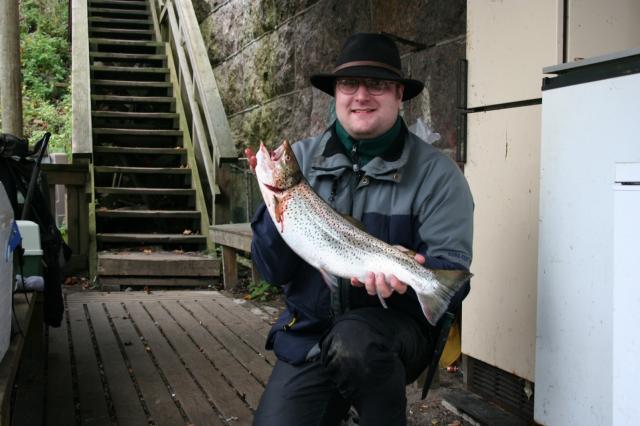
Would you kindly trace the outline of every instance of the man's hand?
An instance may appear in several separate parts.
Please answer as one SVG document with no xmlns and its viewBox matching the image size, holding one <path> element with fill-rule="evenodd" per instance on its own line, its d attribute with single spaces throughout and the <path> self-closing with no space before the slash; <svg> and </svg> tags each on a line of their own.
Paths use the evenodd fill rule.
<svg viewBox="0 0 640 426">
<path fill-rule="evenodd" d="M 385 274 L 378 272 L 368 272 L 365 279 L 364 283 L 360 281 L 355 277 L 351 277 L 351 285 L 358 287 L 364 287 L 369 295 L 377 295 L 383 298 L 389 298 L 394 291 L 400 294 L 404 294 L 407 290 L 407 285 L 393 275 L 389 275 L 385 280 Z M 425 263 L 425 257 L 420 254 L 415 254 L 415 259 L 418 263 L 423 264 Z M 395 246 L 402 251 L 408 251 L 406 248 L 399 246 Z"/>
<path fill-rule="evenodd" d="M 243 151 L 248 161 L 249 166 L 252 172 L 255 172 L 255 168 L 257 164 L 257 160 L 255 155 L 251 148 L 247 148 Z"/>
</svg>

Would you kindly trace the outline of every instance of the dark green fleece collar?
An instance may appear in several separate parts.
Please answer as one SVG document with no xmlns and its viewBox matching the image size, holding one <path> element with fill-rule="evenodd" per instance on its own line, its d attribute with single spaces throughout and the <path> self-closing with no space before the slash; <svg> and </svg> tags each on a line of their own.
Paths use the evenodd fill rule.
<svg viewBox="0 0 640 426">
<path fill-rule="evenodd" d="M 366 164 L 375 157 L 383 154 L 389 150 L 397 139 L 400 133 L 402 126 L 402 121 L 399 116 L 394 125 L 385 133 L 375 138 L 360 140 L 356 140 L 349 135 L 337 119 L 335 123 L 336 134 L 347 152 L 351 154 L 352 160 L 357 161 L 360 167 Z"/>
</svg>

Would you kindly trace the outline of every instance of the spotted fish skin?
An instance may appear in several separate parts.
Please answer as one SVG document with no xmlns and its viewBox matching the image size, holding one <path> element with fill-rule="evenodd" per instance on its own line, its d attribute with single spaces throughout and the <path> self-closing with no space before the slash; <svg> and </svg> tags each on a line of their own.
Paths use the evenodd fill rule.
<svg viewBox="0 0 640 426">
<path fill-rule="evenodd" d="M 363 282 L 369 272 L 381 272 L 388 278 L 392 274 L 415 291 L 426 319 L 434 326 L 447 309 L 451 299 L 470 277 L 470 273 L 463 271 L 430 270 L 421 265 L 410 255 L 391 245 L 364 232 L 345 219 L 316 194 L 303 178 L 291 147 L 286 141 L 271 154 L 262 144 L 257 154 L 256 174 L 260 190 L 270 215 L 283 239 L 292 250 L 308 263 L 326 274 L 344 278 L 356 277 Z"/>
</svg>

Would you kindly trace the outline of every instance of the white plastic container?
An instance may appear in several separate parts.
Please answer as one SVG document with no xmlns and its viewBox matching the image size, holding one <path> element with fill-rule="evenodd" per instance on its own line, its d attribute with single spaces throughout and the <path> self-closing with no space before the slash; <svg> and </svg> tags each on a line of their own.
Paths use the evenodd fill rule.
<svg viewBox="0 0 640 426">
<path fill-rule="evenodd" d="M 11 205 L 3 185 L 0 183 L 0 361 L 2 360 L 10 344 L 11 324 L 11 308 L 13 276 L 12 268 L 13 262 L 13 258 L 12 253 L 7 252 L 8 243 L 12 228 L 13 212 Z"/>
<path fill-rule="evenodd" d="M 31 221 L 16 220 L 22 239 L 22 246 L 25 251 L 24 255 L 23 276 L 27 277 L 32 276 L 42 276 L 42 258 L 43 252 L 41 248 L 39 229 L 38 225 Z M 21 272 L 18 268 L 15 273 L 19 273 Z"/>
</svg>

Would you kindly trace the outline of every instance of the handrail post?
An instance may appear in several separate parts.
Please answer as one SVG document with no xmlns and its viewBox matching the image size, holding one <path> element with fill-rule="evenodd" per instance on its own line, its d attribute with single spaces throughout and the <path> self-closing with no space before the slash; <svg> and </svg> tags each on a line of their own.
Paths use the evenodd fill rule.
<svg viewBox="0 0 640 426">
<path fill-rule="evenodd" d="M 72 44 L 71 88 L 72 92 L 72 162 L 76 164 L 83 163 L 90 164 L 92 160 L 92 153 L 93 149 L 92 134 L 90 79 L 89 35 L 88 18 L 88 9 L 87 0 L 71 0 Z M 97 266 L 97 249 L 95 219 L 95 195 L 93 191 L 93 170 L 89 166 L 89 178 L 85 192 L 89 202 L 82 212 L 86 217 L 89 238 L 88 251 L 89 274 L 92 279 L 96 276 Z"/>
<path fill-rule="evenodd" d="M 88 15 L 87 0 L 72 0 L 72 64 L 71 68 L 72 106 L 72 153 L 74 157 L 90 157 L 92 153 L 92 137 L 90 81 Z"/>
</svg>

